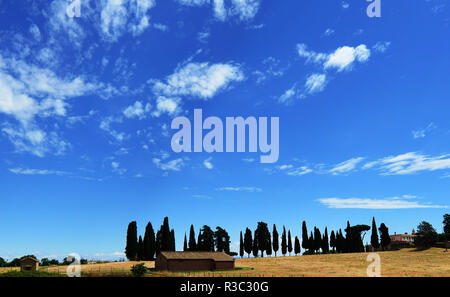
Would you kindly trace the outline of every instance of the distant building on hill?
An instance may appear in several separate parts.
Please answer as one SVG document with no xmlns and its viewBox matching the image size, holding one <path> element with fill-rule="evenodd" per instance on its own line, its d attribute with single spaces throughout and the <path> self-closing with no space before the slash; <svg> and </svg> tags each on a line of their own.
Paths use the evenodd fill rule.
<svg viewBox="0 0 450 297">
<path fill-rule="evenodd" d="M 391 242 L 389 246 L 389 249 L 395 249 L 406 248 L 411 247 L 414 243 L 415 237 L 417 236 L 414 229 L 413 229 L 411 234 L 406 233 L 402 234 L 400 234 L 394 233 L 394 235 L 390 235 Z"/>
<path fill-rule="evenodd" d="M 163 251 L 158 254 L 155 263 L 155 267 L 157 270 L 176 271 L 196 271 L 219 270 L 232 270 L 235 266 L 234 258 L 222 252 L 173 252 Z"/>
<path fill-rule="evenodd" d="M 39 269 L 39 261 L 36 259 L 32 257 L 25 257 L 20 260 L 20 263 L 21 271 L 35 271 Z"/>
</svg>

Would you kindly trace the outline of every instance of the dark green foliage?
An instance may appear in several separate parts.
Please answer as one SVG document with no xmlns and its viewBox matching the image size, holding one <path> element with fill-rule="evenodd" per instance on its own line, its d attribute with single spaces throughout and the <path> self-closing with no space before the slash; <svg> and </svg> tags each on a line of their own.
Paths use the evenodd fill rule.
<svg viewBox="0 0 450 297">
<path fill-rule="evenodd" d="M 386 227 L 384 223 L 382 223 L 379 228 L 380 236 L 380 244 L 382 248 L 382 250 L 385 250 L 390 243 L 391 241 L 388 228 Z"/>
<path fill-rule="evenodd" d="M 376 249 L 380 247 L 379 239 L 378 234 L 377 226 L 376 225 L 375 219 L 373 216 L 372 226 L 371 243 L 372 247 L 376 248 Z"/>
<path fill-rule="evenodd" d="M 281 249 L 283 256 L 286 255 L 287 251 L 287 239 L 286 230 L 284 226 L 283 227 L 283 231 L 281 241 Z"/>
<path fill-rule="evenodd" d="M 187 245 L 187 241 L 186 232 L 184 238 L 183 251 L 187 251 L 188 249 Z"/>
<path fill-rule="evenodd" d="M 318 228 L 314 227 L 314 239 L 313 241 L 314 245 L 314 249 L 317 254 L 320 250 L 322 245 L 322 238 L 320 230 Z"/>
<path fill-rule="evenodd" d="M 325 232 L 323 236 L 321 248 L 322 248 L 322 252 L 325 253 L 329 253 L 329 240 L 327 228 L 325 228 Z"/>
<path fill-rule="evenodd" d="M 300 241 L 299 240 L 297 236 L 296 235 L 294 242 L 294 251 L 295 255 L 297 255 L 301 253 Z"/>
<path fill-rule="evenodd" d="M 330 239 L 330 246 L 332 247 L 332 251 L 335 252 L 336 250 L 336 236 L 334 230 L 331 232 Z"/>
<path fill-rule="evenodd" d="M 239 256 L 242 258 L 244 255 L 244 243 L 242 231 L 240 233 L 240 245 Z"/>
<path fill-rule="evenodd" d="M 312 230 L 310 233 L 310 237 L 308 239 L 309 244 L 310 248 L 308 251 L 308 254 L 314 254 L 314 236 Z"/>
<path fill-rule="evenodd" d="M 165 217 L 163 223 L 163 224 L 160 229 L 161 242 L 160 251 L 171 251 L 172 249 L 172 237 L 169 224 L 168 217 Z"/>
<path fill-rule="evenodd" d="M 363 252 L 365 251 L 363 243 L 363 238 L 361 237 L 362 233 L 367 231 L 370 230 L 370 226 L 366 225 L 356 225 L 351 227 L 349 225 L 345 230 L 347 234 L 347 251 L 350 252 Z"/>
<path fill-rule="evenodd" d="M 197 250 L 197 246 L 195 236 L 194 226 L 192 224 L 190 228 L 189 241 L 189 248 L 188 246 L 189 251 L 195 251 Z"/>
<path fill-rule="evenodd" d="M 214 242 L 216 247 L 216 251 L 220 252 L 224 252 L 228 254 L 230 253 L 230 237 L 226 230 L 218 226 L 217 228 L 216 226 L 216 230 L 214 233 Z"/>
<path fill-rule="evenodd" d="M 249 256 L 252 251 L 253 245 L 252 233 L 250 229 L 248 228 L 247 227 L 244 236 L 244 251 L 248 254 L 248 258 Z"/>
<path fill-rule="evenodd" d="M 202 228 L 199 233 L 199 237 L 197 245 L 199 251 L 214 251 L 214 233 L 209 226 L 205 225 Z"/>
<path fill-rule="evenodd" d="M 275 223 L 273 226 L 273 242 L 272 240 L 273 251 L 275 252 L 275 256 L 279 249 L 279 235 L 276 228 Z"/>
<path fill-rule="evenodd" d="M 137 253 L 137 226 L 135 221 L 133 221 L 129 223 L 127 231 L 125 254 L 128 260 L 133 261 L 136 259 Z"/>
<path fill-rule="evenodd" d="M 139 261 L 144 260 L 144 251 L 145 253 L 143 241 L 141 236 L 139 236 L 138 246 L 137 253 L 137 260 Z"/>
<path fill-rule="evenodd" d="M 161 251 L 162 241 L 161 230 L 158 230 L 156 235 L 155 246 L 155 255 L 157 256 Z"/>
<path fill-rule="evenodd" d="M 134 265 L 131 269 L 131 273 L 136 277 L 140 277 L 144 275 L 148 270 L 148 269 L 145 265 L 145 263 L 141 263 Z"/>
<path fill-rule="evenodd" d="M 442 217 L 444 217 L 444 222 L 443 220 L 444 228 L 443 226 L 444 234 L 448 235 L 447 236 L 447 240 L 450 240 L 450 214 L 446 214 Z"/>
<path fill-rule="evenodd" d="M 175 251 L 176 249 L 175 240 L 175 236 L 174 229 L 172 229 L 170 233 L 170 251 Z"/>
<path fill-rule="evenodd" d="M 308 250 L 306 249 L 311 249 L 309 241 L 307 228 L 306 223 L 307 222 L 303 221 L 302 226 L 302 245 L 303 249 Z"/>
<path fill-rule="evenodd" d="M 269 256 L 273 255 L 272 254 L 272 241 L 270 233 L 269 232 L 268 242 L 269 240 L 268 245 L 268 247 L 266 251 L 266 254 Z"/>
<path fill-rule="evenodd" d="M 254 257 L 258 257 L 259 246 L 258 241 L 257 235 L 256 233 L 256 229 L 254 233 L 253 242 L 252 253 Z"/>
<path fill-rule="evenodd" d="M 433 226 L 429 223 L 424 221 L 422 221 L 417 228 L 416 236 L 414 242 L 417 248 L 422 249 L 426 249 L 432 247 L 437 241 L 438 235 L 436 231 Z"/>
<path fill-rule="evenodd" d="M 153 229 L 152 225 L 149 221 L 148 223 L 145 230 L 144 239 L 144 260 L 151 261 L 149 260 L 154 260 L 155 254 L 155 250 L 156 246 L 154 229 Z"/>
<path fill-rule="evenodd" d="M 289 256 L 293 250 L 292 240 L 290 230 L 288 230 L 288 250 Z"/>
<path fill-rule="evenodd" d="M 261 251 L 261 257 L 264 257 L 264 252 L 267 252 L 268 249 L 271 248 L 270 237 L 271 236 L 266 223 L 262 222 L 258 222 L 257 228 L 255 231 L 255 236 L 254 241 L 256 241 L 258 246 L 258 250 Z"/>
</svg>

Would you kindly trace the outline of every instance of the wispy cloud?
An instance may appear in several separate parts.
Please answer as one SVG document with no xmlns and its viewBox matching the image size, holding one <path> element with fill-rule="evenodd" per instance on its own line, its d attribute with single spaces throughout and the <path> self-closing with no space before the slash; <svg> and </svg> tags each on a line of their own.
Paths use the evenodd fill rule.
<svg viewBox="0 0 450 297">
<path fill-rule="evenodd" d="M 262 192 L 262 189 L 257 187 L 231 187 L 230 186 L 226 187 L 216 188 L 217 191 L 224 191 L 241 192 Z"/>
<path fill-rule="evenodd" d="M 329 170 L 329 172 L 335 175 L 349 172 L 355 169 L 357 165 L 358 164 L 364 160 L 364 158 L 362 157 L 356 157 L 358 158 L 353 158 L 338 164 L 336 166 Z"/>
<path fill-rule="evenodd" d="M 58 176 L 67 175 L 71 173 L 64 171 L 53 170 L 43 169 L 39 169 L 19 168 L 12 168 L 8 170 L 14 174 L 27 175 L 60 175 Z"/>
<path fill-rule="evenodd" d="M 212 157 L 209 158 L 205 160 L 204 160 L 203 164 L 206 168 L 211 170 L 212 169 L 214 168 L 213 164 L 211 163 Z"/>
<path fill-rule="evenodd" d="M 437 127 L 433 122 L 429 124 L 424 128 L 416 130 L 413 130 L 412 133 L 414 139 L 422 138 L 426 137 L 427 134 L 433 130 L 437 128 Z"/>
<path fill-rule="evenodd" d="M 417 201 L 412 201 L 407 198 L 394 197 L 394 198 L 381 199 L 363 198 L 324 198 L 318 199 L 318 201 L 329 208 L 346 209 L 407 209 L 430 208 L 448 208 L 448 206 L 435 205 L 431 204 L 421 204 Z"/>
<path fill-rule="evenodd" d="M 184 160 L 181 158 L 176 159 L 166 162 L 167 163 L 162 162 L 162 160 L 158 158 L 153 158 L 152 160 L 155 165 L 159 168 L 164 171 L 180 171 L 181 169 L 184 165 Z"/>
</svg>

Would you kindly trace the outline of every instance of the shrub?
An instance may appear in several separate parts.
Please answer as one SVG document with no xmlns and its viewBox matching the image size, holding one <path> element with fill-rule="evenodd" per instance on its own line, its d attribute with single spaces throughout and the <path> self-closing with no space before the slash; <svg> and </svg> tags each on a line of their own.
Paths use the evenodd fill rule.
<svg viewBox="0 0 450 297">
<path fill-rule="evenodd" d="M 145 267 L 145 263 L 139 263 L 141 264 L 137 264 L 133 266 L 132 265 L 131 271 L 133 275 L 133 276 L 140 277 L 144 275 L 147 271 L 148 269 L 149 268 Z"/>
</svg>

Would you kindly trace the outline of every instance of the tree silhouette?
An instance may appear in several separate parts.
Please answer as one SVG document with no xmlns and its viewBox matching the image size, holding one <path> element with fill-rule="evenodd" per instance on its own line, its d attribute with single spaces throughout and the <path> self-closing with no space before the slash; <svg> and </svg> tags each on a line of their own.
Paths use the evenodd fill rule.
<svg viewBox="0 0 450 297">
<path fill-rule="evenodd" d="M 283 256 L 286 255 L 287 251 L 287 245 L 286 230 L 284 226 L 283 225 L 283 229 L 281 243 L 281 249 Z"/>
<path fill-rule="evenodd" d="M 196 241 L 195 236 L 194 226 L 192 224 L 190 228 L 189 241 L 188 250 L 191 251 L 196 251 L 197 249 Z"/>
<path fill-rule="evenodd" d="M 240 233 L 240 250 L 239 254 L 241 258 L 244 256 L 244 243 L 242 231 Z"/>
<path fill-rule="evenodd" d="M 291 253 L 293 251 L 293 247 L 292 242 L 290 230 L 288 230 L 288 247 L 289 257 Z"/>
<path fill-rule="evenodd" d="M 301 248 L 299 239 L 296 235 L 294 242 L 294 252 L 296 255 L 301 253 Z"/>
<path fill-rule="evenodd" d="M 137 239 L 137 228 L 136 221 L 133 221 L 129 223 L 127 231 L 126 244 L 125 253 L 128 260 L 133 261 L 136 259 L 138 246 Z"/>
<path fill-rule="evenodd" d="M 380 244 L 382 248 L 383 252 L 384 251 L 391 241 L 389 234 L 389 230 L 388 229 L 384 223 L 381 223 L 380 228 L 379 226 L 380 238 Z"/>
<path fill-rule="evenodd" d="M 334 230 L 331 232 L 330 239 L 330 246 L 332 247 L 332 251 L 335 252 L 336 250 L 336 236 Z"/>
<path fill-rule="evenodd" d="M 276 226 L 274 223 L 273 228 L 273 240 L 272 242 L 273 250 L 275 253 L 275 257 L 279 249 L 279 235 L 276 228 Z"/>
<path fill-rule="evenodd" d="M 149 221 L 148 223 L 145 230 L 144 239 L 144 259 L 148 261 L 153 260 L 154 260 L 155 252 L 155 244 L 156 246 L 155 238 L 155 234 L 151 223 Z"/>
<path fill-rule="evenodd" d="M 371 244 L 373 248 L 378 249 L 380 246 L 379 240 L 377 227 L 376 224 L 375 219 L 373 216 L 372 226 L 371 243 Z"/>
<path fill-rule="evenodd" d="M 302 245 L 303 249 L 307 250 L 311 249 L 311 247 L 309 241 L 307 228 L 306 223 L 306 221 L 303 221 L 302 226 Z"/>
<path fill-rule="evenodd" d="M 183 251 L 187 251 L 188 249 L 187 243 L 187 239 L 186 232 L 184 238 Z"/>
<path fill-rule="evenodd" d="M 251 251 L 252 253 L 253 244 L 252 233 L 250 229 L 248 228 L 247 227 L 245 232 L 244 239 L 244 250 L 248 255 L 249 258 Z"/>
</svg>

